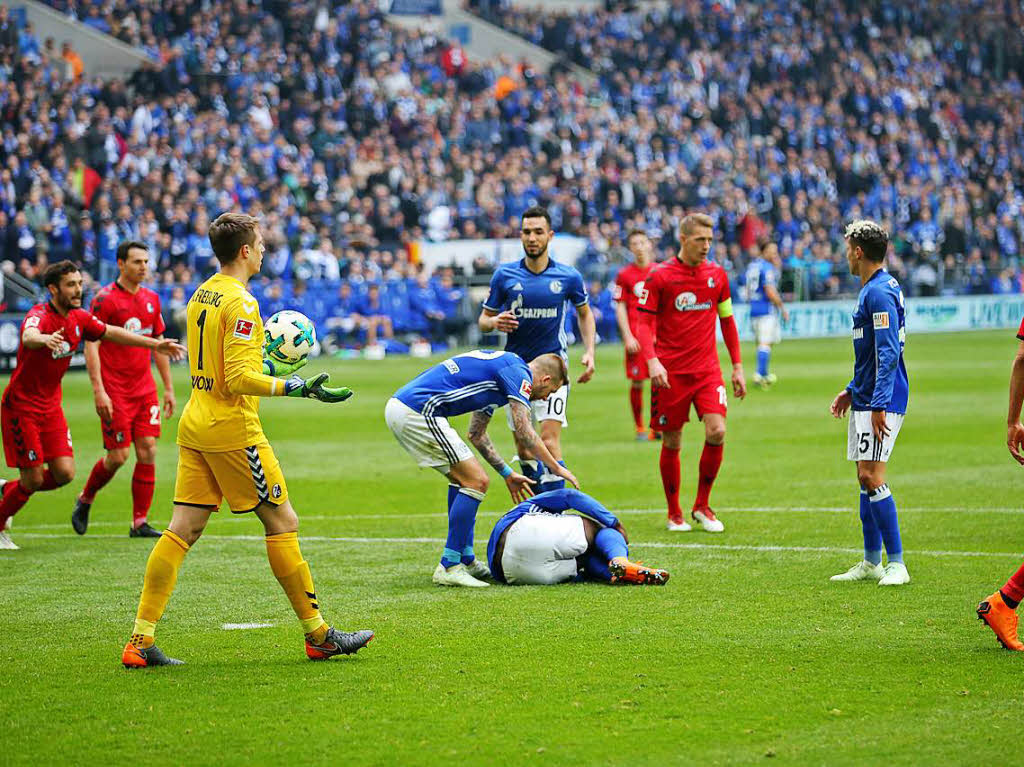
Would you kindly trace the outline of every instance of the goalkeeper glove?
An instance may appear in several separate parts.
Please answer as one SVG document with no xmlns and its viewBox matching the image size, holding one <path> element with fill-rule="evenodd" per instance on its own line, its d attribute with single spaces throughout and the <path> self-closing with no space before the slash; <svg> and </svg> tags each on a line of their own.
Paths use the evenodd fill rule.
<svg viewBox="0 0 1024 767">
<path fill-rule="evenodd" d="M 307 358 L 303 358 L 293 363 L 289 363 L 265 358 L 263 360 L 263 372 L 267 375 L 277 377 L 283 377 L 291 375 L 304 366 L 307 362 Z"/>
<path fill-rule="evenodd" d="M 346 387 L 327 387 L 322 384 L 329 382 L 329 374 L 321 373 L 310 379 L 304 379 L 299 376 L 295 375 L 285 381 L 285 396 L 301 398 L 313 398 L 322 402 L 333 403 L 341 402 L 352 396 L 353 391 Z"/>
</svg>

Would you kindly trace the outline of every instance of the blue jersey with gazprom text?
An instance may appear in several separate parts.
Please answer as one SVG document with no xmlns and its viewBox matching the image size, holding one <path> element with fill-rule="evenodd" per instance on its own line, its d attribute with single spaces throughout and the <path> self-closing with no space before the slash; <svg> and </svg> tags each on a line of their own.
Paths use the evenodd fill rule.
<svg viewBox="0 0 1024 767">
<path fill-rule="evenodd" d="M 884 270 L 879 270 L 868 280 L 859 293 L 857 308 L 853 316 L 853 342 L 855 357 L 854 376 L 847 388 L 851 393 L 853 410 L 875 410 L 905 414 L 909 395 L 909 383 L 903 355 L 905 340 L 905 317 L 904 298 L 898 281 Z"/>
<path fill-rule="evenodd" d="M 778 275 L 774 265 L 765 259 L 758 258 L 753 260 L 748 266 L 746 272 L 746 287 L 750 308 L 750 318 L 768 315 L 772 312 L 772 305 L 765 289 L 769 287 L 776 287 L 778 280 Z"/>
<path fill-rule="evenodd" d="M 588 304 L 588 297 L 582 276 L 575 268 L 551 260 L 543 272 L 535 274 L 528 269 L 525 258 L 519 262 L 500 265 L 491 278 L 489 294 L 482 307 L 496 313 L 511 310 L 519 322 L 517 329 L 508 335 L 505 350 L 519 354 L 526 362 L 546 353 L 556 353 L 567 359 L 567 337 L 564 329 L 567 301 L 578 307 Z"/>
<path fill-rule="evenodd" d="M 422 373 L 397 391 L 394 397 L 425 417 L 450 417 L 480 410 L 489 410 L 506 405 L 511 400 L 518 401 L 529 407 L 532 388 L 532 371 L 518 355 L 501 351 L 474 350 L 445 360 Z"/>
<path fill-rule="evenodd" d="M 567 510 L 574 510 L 585 516 L 593 519 L 605 527 L 614 527 L 620 523 L 614 515 L 594 499 L 578 490 L 570 488 L 550 491 L 538 494 L 517 505 L 498 520 L 488 541 L 487 552 L 488 561 L 493 577 L 500 582 L 505 581 L 501 563 L 495 561 L 495 551 L 499 540 L 504 531 L 524 515 L 530 514 L 547 513 L 560 514 Z"/>
</svg>

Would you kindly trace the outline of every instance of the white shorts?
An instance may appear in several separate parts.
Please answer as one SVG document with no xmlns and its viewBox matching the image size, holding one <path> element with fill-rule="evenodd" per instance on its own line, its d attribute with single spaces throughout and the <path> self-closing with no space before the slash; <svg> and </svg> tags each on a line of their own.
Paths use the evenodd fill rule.
<svg viewBox="0 0 1024 767">
<path fill-rule="evenodd" d="M 781 340 L 781 329 L 778 317 L 773 313 L 751 318 L 751 322 L 756 343 L 760 346 L 778 344 Z"/>
<path fill-rule="evenodd" d="M 542 512 L 531 512 L 521 517 L 507 529 L 501 563 L 506 582 L 511 585 L 548 585 L 569 581 L 577 575 L 576 557 L 583 554 L 589 548 L 582 518 L 574 514 L 565 515 Z"/>
<path fill-rule="evenodd" d="M 543 400 L 536 400 L 531 402 L 533 419 L 535 423 L 546 421 L 559 421 L 563 428 L 568 426 L 566 413 L 569 391 L 569 384 L 563 384 L 562 386 Z M 509 429 L 515 431 L 510 407 L 505 405 L 506 417 Z"/>
<path fill-rule="evenodd" d="M 849 418 L 847 459 L 853 461 L 877 461 L 886 462 L 890 456 L 904 419 L 904 415 L 895 413 L 886 413 L 886 424 L 889 429 L 889 434 L 880 442 L 875 438 L 871 424 L 872 411 L 857 411 L 851 410 Z"/>
<path fill-rule="evenodd" d="M 385 407 L 385 421 L 400 444 L 416 461 L 421 468 L 434 468 L 446 475 L 453 465 L 473 457 L 472 451 L 464 442 L 444 417 L 426 418 L 395 398 L 390 398 Z"/>
</svg>

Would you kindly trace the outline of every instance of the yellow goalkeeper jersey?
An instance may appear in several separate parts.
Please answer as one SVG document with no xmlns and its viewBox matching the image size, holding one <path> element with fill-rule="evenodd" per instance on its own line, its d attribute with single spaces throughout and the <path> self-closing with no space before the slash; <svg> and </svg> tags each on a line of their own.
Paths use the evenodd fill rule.
<svg viewBox="0 0 1024 767">
<path fill-rule="evenodd" d="M 257 301 L 236 278 L 218 273 L 203 283 L 190 298 L 187 309 L 187 343 L 191 382 L 191 394 L 179 420 L 177 444 L 207 452 L 224 452 L 267 443 L 258 414 L 259 397 L 283 394 L 283 381 L 262 374 L 263 326 Z"/>
</svg>

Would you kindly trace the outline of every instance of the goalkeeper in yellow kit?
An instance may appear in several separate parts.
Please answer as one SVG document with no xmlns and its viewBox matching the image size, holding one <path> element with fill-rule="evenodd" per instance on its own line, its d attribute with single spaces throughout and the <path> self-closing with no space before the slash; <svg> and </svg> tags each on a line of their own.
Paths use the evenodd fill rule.
<svg viewBox="0 0 1024 767">
<path fill-rule="evenodd" d="M 132 637 L 123 650 L 122 663 L 128 668 L 182 664 L 167 656 L 154 644 L 155 626 L 165 610 L 187 551 L 200 537 L 210 517 L 226 498 L 232 513 L 254 513 L 264 525 L 270 566 L 290 601 L 304 629 L 306 654 L 312 660 L 353 653 L 373 639 L 373 631 L 341 632 L 329 626 L 321 616 L 309 567 L 302 557 L 297 538 L 298 518 L 288 499 L 288 491 L 278 461 L 263 432 L 258 413 L 259 396 L 307 397 L 330 403 L 343 401 L 353 394 L 348 388 L 328 388 L 326 372 L 307 380 L 295 375 L 285 380 L 276 376 L 292 374 L 304 363 L 285 365 L 262 359 L 263 329 L 257 302 L 245 288 L 249 279 L 260 271 L 265 246 L 256 217 L 227 212 L 213 221 L 208 234 L 221 270 L 196 289 L 187 306 L 187 333 L 192 392 L 180 419 L 177 438 L 179 453 L 172 519 L 150 555 Z"/>
</svg>

